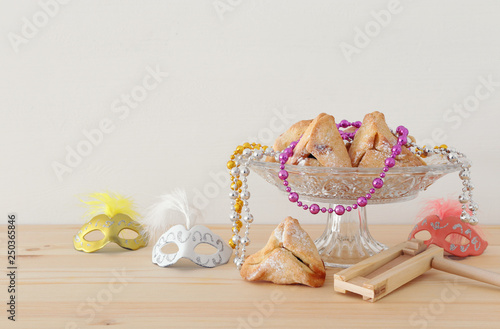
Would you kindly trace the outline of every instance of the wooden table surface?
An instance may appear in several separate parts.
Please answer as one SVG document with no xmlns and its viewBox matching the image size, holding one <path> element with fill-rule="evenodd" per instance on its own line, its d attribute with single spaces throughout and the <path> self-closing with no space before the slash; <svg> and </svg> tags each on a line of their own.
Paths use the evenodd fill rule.
<svg viewBox="0 0 500 329">
<path fill-rule="evenodd" d="M 72 237 L 80 228 L 78 226 L 18 226 L 17 323 L 7 321 L 7 312 L 1 311 L 0 328 L 265 328 L 500 328 L 500 288 L 432 270 L 374 304 L 367 302 L 357 295 L 343 295 L 333 291 L 333 275 L 339 269 L 328 269 L 325 285 L 319 289 L 297 285 L 283 286 L 268 283 L 253 283 L 242 280 L 232 263 L 212 269 L 201 268 L 185 260 L 169 268 L 161 268 L 151 263 L 151 245 L 138 251 L 129 251 L 110 245 L 98 253 L 88 254 L 73 250 Z M 500 273 L 500 226 L 483 227 L 490 245 L 483 255 L 459 261 Z M 387 226 L 371 225 L 370 230 L 375 238 L 391 246 L 405 239 L 411 229 L 409 225 Z M 266 242 L 274 227 L 270 225 L 256 225 L 252 227 L 250 253 L 260 249 Z M 303 225 L 312 237 L 317 238 L 324 228 L 319 225 Z M 229 226 L 212 226 L 213 231 L 226 238 L 230 237 Z M 6 226 L 0 226 L 1 249 L 6 250 Z M 2 275 L 1 301 L 7 301 L 6 276 Z M 4 256 L 5 270 L 7 262 Z"/>
</svg>

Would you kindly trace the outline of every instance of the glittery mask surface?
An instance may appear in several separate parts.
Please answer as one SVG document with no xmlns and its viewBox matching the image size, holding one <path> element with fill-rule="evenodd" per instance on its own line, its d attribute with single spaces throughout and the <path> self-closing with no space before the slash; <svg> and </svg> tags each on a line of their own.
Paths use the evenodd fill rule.
<svg viewBox="0 0 500 329">
<path fill-rule="evenodd" d="M 147 245 L 146 240 L 141 233 L 142 228 L 140 224 L 132 219 L 128 216 L 123 214 L 117 214 L 111 218 L 104 214 L 102 214 L 94 217 L 82 227 L 74 238 L 74 246 L 76 250 L 87 252 L 94 252 L 106 246 L 109 242 L 113 242 L 126 249 L 133 250 L 139 249 Z M 85 239 L 86 234 L 97 230 L 102 232 L 104 236 L 101 240 L 95 241 L 89 241 Z M 138 233 L 137 237 L 133 239 L 127 239 L 119 237 L 120 232 L 124 229 L 128 229 Z"/>
<path fill-rule="evenodd" d="M 432 215 L 427 217 L 416 225 L 411 232 L 408 239 L 415 238 L 416 234 L 422 231 L 428 231 L 432 237 L 424 242 L 428 246 L 434 244 L 442 248 L 447 252 L 455 256 L 461 257 L 474 256 L 482 254 L 488 245 L 488 242 L 481 238 L 475 229 L 470 225 L 461 221 L 459 217 L 455 217 L 451 216 L 447 217 L 442 220 L 436 215 Z M 455 244 L 447 241 L 447 237 L 452 234 L 464 237 L 469 242 L 464 244 Z"/>
<path fill-rule="evenodd" d="M 226 264 L 231 256 L 232 250 L 228 245 L 223 242 L 221 238 L 206 227 L 201 225 L 196 225 L 188 231 L 183 225 L 177 225 L 172 227 L 160 237 L 153 249 L 152 258 L 153 263 L 165 267 L 175 264 L 180 258 L 185 258 L 189 259 L 197 265 L 205 267 L 214 267 L 220 265 Z M 199 243 L 206 243 L 218 249 L 217 252 L 211 255 L 196 254 L 195 249 Z M 175 243 L 178 247 L 178 252 L 169 254 L 163 253 L 161 249 L 169 243 Z"/>
</svg>

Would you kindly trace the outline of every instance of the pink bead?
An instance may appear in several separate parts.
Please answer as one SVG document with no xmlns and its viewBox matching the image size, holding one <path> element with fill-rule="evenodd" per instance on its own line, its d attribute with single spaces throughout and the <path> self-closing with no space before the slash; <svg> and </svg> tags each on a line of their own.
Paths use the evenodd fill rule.
<svg viewBox="0 0 500 329">
<path fill-rule="evenodd" d="M 368 192 L 365 196 L 366 199 L 371 199 L 371 194 L 369 193 Z"/>
<path fill-rule="evenodd" d="M 355 121 L 357 122 L 353 122 L 352 125 L 357 128 L 360 128 L 362 124 L 362 122 L 360 121 Z"/>
<path fill-rule="evenodd" d="M 285 165 L 283 164 L 281 164 L 280 167 L 281 170 L 285 169 Z"/>
<path fill-rule="evenodd" d="M 357 201 L 357 204 L 361 207 L 363 207 L 367 205 L 367 199 L 364 197 L 359 197 Z"/>
<path fill-rule="evenodd" d="M 297 193 L 295 192 L 293 192 L 289 194 L 289 198 L 288 196 L 290 202 L 297 202 L 299 199 L 299 197 Z"/>
<path fill-rule="evenodd" d="M 287 187 L 286 190 L 286 192 L 291 192 L 291 188 L 289 187 Z"/>
<path fill-rule="evenodd" d="M 322 209 L 321 207 L 321 212 L 324 213 L 328 210 L 324 207 Z"/>
<path fill-rule="evenodd" d="M 334 209 L 332 208 L 328 208 L 328 213 L 333 213 L 334 211 Z"/>
<path fill-rule="evenodd" d="M 386 175 L 383 171 L 382 174 L 381 172 L 379 176 L 382 178 L 385 178 L 386 176 Z"/>
<path fill-rule="evenodd" d="M 280 170 L 278 174 L 279 178 L 282 180 L 284 180 L 288 178 L 288 172 L 285 170 Z"/>
<path fill-rule="evenodd" d="M 346 120 L 342 120 L 340 123 L 340 127 L 344 128 L 348 128 L 350 126 L 350 122 Z"/>
<path fill-rule="evenodd" d="M 368 191 L 372 194 L 375 193 L 375 189 L 373 188 L 372 188 Z"/>
<path fill-rule="evenodd" d="M 297 206 L 302 207 L 302 203 L 303 202 L 299 201 L 297 202 Z"/>
<path fill-rule="evenodd" d="M 307 206 L 306 204 L 301 207 L 305 210 L 309 209 L 308 208 L 308 204 Z"/>
<path fill-rule="evenodd" d="M 319 213 L 320 209 L 320 207 L 316 204 L 312 204 L 309 208 L 309 209 L 312 214 L 315 214 Z"/>
<path fill-rule="evenodd" d="M 402 146 L 407 144 L 407 137 L 403 135 L 399 137 L 398 140 L 398 144 Z"/>
<path fill-rule="evenodd" d="M 403 126 L 398 126 L 396 130 L 396 133 L 399 135 L 408 135 L 409 132 L 408 129 Z"/>
<path fill-rule="evenodd" d="M 281 163 L 285 163 L 287 162 L 289 158 L 288 154 L 285 153 L 287 152 L 284 152 L 279 155 L 279 159 Z"/>
<path fill-rule="evenodd" d="M 385 160 L 385 165 L 389 168 L 391 168 L 395 166 L 395 159 L 390 157 Z"/>
<path fill-rule="evenodd" d="M 297 146 L 298 142 L 296 141 L 292 142 L 291 142 L 289 146 L 292 150 Z"/>
<path fill-rule="evenodd" d="M 388 167 L 384 167 L 383 170 L 385 172 L 389 171 L 389 168 Z"/>
<path fill-rule="evenodd" d="M 342 216 L 345 212 L 345 208 L 341 205 L 337 205 L 334 210 L 336 214 L 340 216 L 341 214 Z"/>
<path fill-rule="evenodd" d="M 358 205 L 357 204 L 353 204 L 352 207 L 352 209 L 357 209 L 358 207 Z"/>
<path fill-rule="evenodd" d="M 288 181 L 284 180 L 286 181 L 283 181 L 283 185 L 286 186 L 290 185 L 289 184 Z"/>
<path fill-rule="evenodd" d="M 397 144 L 398 145 L 394 145 L 392 148 L 392 154 L 397 156 L 397 155 L 401 154 L 402 148 L 401 150 L 401 146 Z"/>
<path fill-rule="evenodd" d="M 347 212 L 349 212 L 353 209 L 349 206 L 347 206 L 346 209 Z"/>
<path fill-rule="evenodd" d="M 384 184 L 383 180 L 381 178 L 377 178 L 373 180 L 372 184 L 374 188 L 380 189 Z"/>
<path fill-rule="evenodd" d="M 288 158 L 292 156 L 293 155 L 293 151 L 291 147 L 287 147 L 289 148 L 285 148 L 283 152 L 280 155 L 280 161 L 281 159 L 281 155 L 284 154 L 287 156 L 287 160 L 285 160 L 285 163 L 288 159 Z"/>
</svg>

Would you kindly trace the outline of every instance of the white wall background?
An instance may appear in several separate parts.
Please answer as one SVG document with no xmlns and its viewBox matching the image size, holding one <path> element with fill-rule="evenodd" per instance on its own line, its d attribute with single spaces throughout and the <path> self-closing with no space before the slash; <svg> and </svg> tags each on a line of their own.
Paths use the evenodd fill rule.
<svg viewBox="0 0 500 329">
<path fill-rule="evenodd" d="M 482 224 L 499 224 L 498 212 L 494 210 L 499 197 L 500 81 L 500 3 L 496 1 L 400 1 L 389 22 L 377 32 L 371 12 L 379 12 L 397 4 L 389 1 L 295 1 L 221 0 L 175 1 L 157 0 L 74 1 L 54 6 L 55 1 L 0 1 L 0 146 L 3 156 L 0 162 L 2 212 L 18 211 L 21 223 L 43 224 L 82 223 L 79 196 L 94 191 L 111 190 L 133 196 L 142 211 L 156 200 L 156 196 L 182 186 L 200 203 L 203 195 L 211 194 L 203 208 L 205 223 L 228 223 L 228 187 L 219 188 L 216 183 L 222 179 L 228 157 L 236 146 L 254 136 L 269 144 L 284 128 L 276 114 L 286 110 L 292 118 L 286 118 L 287 124 L 328 111 L 338 119 L 361 120 L 365 113 L 375 110 L 384 111 L 391 127 L 404 123 L 418 139 L 430 139 L 456 147 L 469 155 L 474 164 L 472 170 L 476 199 L 480 206 Z M 287 215 L 295 215 L 304 222 L 318 223 L 324 220 L 293 208 L 281 194 L 257 176 L 251 175 L 249 182 L 256 223 L 277 223 Z M 370 223 L 412 223 L 424 199 L 459 194 L 461 186 L 457 175 L 448 175 L 412 202 L 370 207 Z M 67 148 L 77 149 L 86 138 L 83 132 L 98 128 L 103 119 L 115 127 L 73 168 L 59 179 L 52 168 L 55 162 L 66 165 Z M 170 74 L 124 117 L 121 97 L 141 85 L 149 66 Z M 371 28 L 372 37 L 350 57 L 350 64 L 341 49 L 342 42 L 355 45 L 356 29 Z M 472 104 L 482 76 L 497 83 L 479 103 Z M 450 113 L 468 97 L 469 110 Z M 42 7 L 48 7 L 53 17 L 44 14 Z"/>
</svg>

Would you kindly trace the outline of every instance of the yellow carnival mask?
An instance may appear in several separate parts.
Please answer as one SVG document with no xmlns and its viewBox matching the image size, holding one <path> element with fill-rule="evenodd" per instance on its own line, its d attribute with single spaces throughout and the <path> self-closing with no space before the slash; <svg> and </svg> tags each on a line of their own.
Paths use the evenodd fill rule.
<svg viewBox="0 0 500 329">
<path fill-rule="evenodd" d="M 97 200 L 85 202 L 90 208 L 88 215 L 93 216 L 91 220 L 83 226 L 74 237 L 74 246 L 76 250 L 87 252 L 94 252 L 106 246 L 109 242 L 113 242 L 126 249 L 133 250 L 139 249 L 147 245 L 147 241 L 142 234 L 142 226 L 132 218 L 138 215 L 133 209 L 133 205 L 132 201 L 117 194 L 113 195 L 106 193 L 95 193 L 89 196 Z M 94 231 L 100 231 L 103 235 L 102 239 L 95 241 L 86 240 L 86 235 Z M 132 230 L 138 234 L 135 238 L 129 239 L 120 237 L 120 232 L 125 229 Z"/>
</svg>

